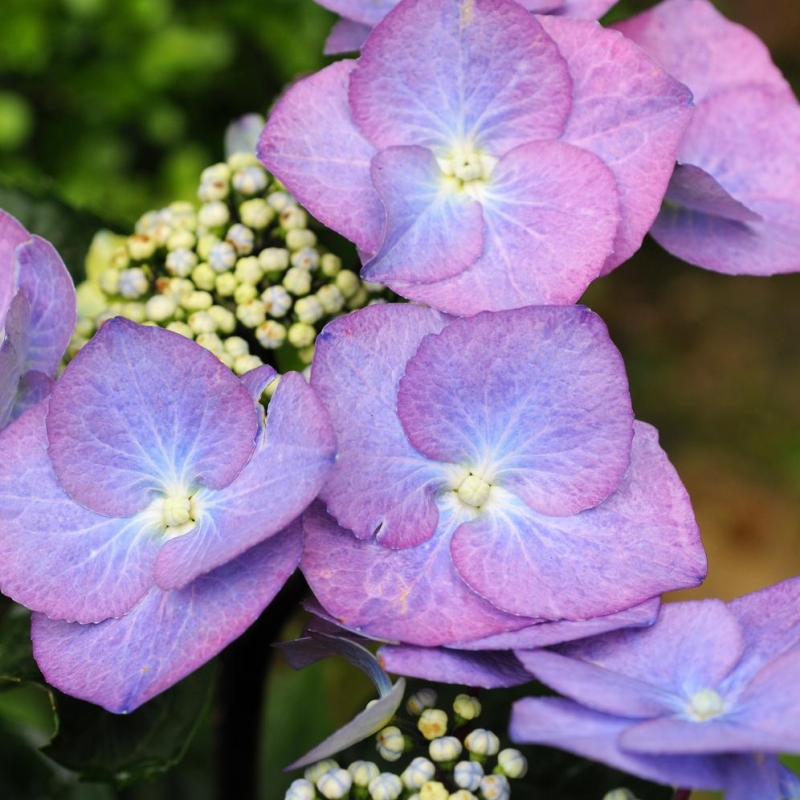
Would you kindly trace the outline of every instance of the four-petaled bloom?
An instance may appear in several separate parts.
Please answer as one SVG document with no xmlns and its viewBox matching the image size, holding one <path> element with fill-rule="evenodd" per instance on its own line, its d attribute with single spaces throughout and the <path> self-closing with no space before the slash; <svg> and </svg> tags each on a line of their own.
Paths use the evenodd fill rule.
<svg viewBox="0 0 800 800">
<path fill-rule="evenodd" d="M 34 610 L 32 632 L 35 656 L 47 680 L 64 691 L 116 711 L 130 711 L 202 664 L 248 627 L 279 590 L 300 559 L 300 525 L 290 525 L 317 494 L 334 460 L 335 439 L 325 411 L 301 375 L 290 373 L 280 379 L 265 422 L 257 400 L 276 372 L 263 366 L 239 379 L 209 352 L 178 334 L 116 318 L 107 323 L 66 369 L 49 398 L 21 416 L 0 436 L 0 586 L 5 594 Z"/>
<path fill-rule="evenodd" d="M 580 621 L 630 608 L 668 589 L 699 584 L 705 572 L 705 560 L 688 497 L 649 425 L 634 423 L 622 360 L 599 317 L 581 307 L 535 307 L 454 320 L 432 309 L 408 305 L 379 305 L 331 322 L 319 335 L 311 382 L 329 411 L 339 443 L 338 461 L 321 494 L 330 516 L 317 506 L 305 514 L 305 549 L 301 567 L 320 602 L 334 618 L 368 636 L 425 646 L 466 642 L 545 621 Z"/>
<path fill-rule="evenodd" d="M 535 677 L 571 699 L 529 698 L 516 703 L 510 729 L 516 741 L 546 744 L 578 753 L 654 781 L 700 789 L 727 789 L 727 800 L 781 800 L 788 776 L 782 773 L 776 753 L 800 751 L 800 733 L 797 723 L 800 707 L 800 578 L 795 578 L 726 604 L 717 599 L 664 605 L 657 623 L 647 631 L 618 631 L 549 650 L 516 653 Z"/>
<path fill-rule="evenodd" d="M 71 337 L 76 319 L 75 291 L 70 277 L 60 257 L 51 244 L 37 236 L 33 236 L 12 216 L 0 209 L 0 429 L 48 394 L 59 364 Z"/>
<path fill-rule="evenodd" d="M 674 165 L 676 148 L 690 113 L 690 93 L 627 39 L 590 21 L 532 15 L 512 0 L 404 0 L 374 29 L 358 60 L 341 61 L 294 85 L 276 107 L 263 132 L 257 152 L 262 160 L 313 215 L 357 244 L 365 261 L 363 278 L 384 283 L 402 295 L 451 313 L 466 314 L 538 304 L 573 304 L 592 280 L 627 259 L 638 247 L 656 215 Z"/>
<path fill-rule="evenodd" d="M 800 105 L 761 41 L 750 31 L 725 19 L 708 0 L 666 0 L 654 8 L 616 26 L 693 91 L 697 109 L 678 149 L 678 165 L 669 185 L 664 206 L 650 233 L 671 253 L 691 263 L 723 273 L 765 275 L 800 271 Z"/>
</svg>

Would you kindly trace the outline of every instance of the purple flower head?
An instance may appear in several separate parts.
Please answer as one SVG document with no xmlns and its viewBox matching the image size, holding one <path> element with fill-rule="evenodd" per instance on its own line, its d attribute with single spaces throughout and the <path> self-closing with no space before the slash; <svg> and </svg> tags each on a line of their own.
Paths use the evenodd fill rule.
<svg viewBox="0 0 800 800">
<path fill-rule="evenodd" d="M 47 395 L 74 328 L 76 319 L 75 291 L 69 274 L 60 257 L 51 244 L 37 236 L 33 236 L 12 216 L 0 209 L 0 429 Z"/>
<path fill-rule="evenodd" d="M 392 8 L 398 4 L 399 0 L 338 0 L 315 0 L 322 6 L 341 15 L 342 19 L 337 22 L 325 44 L 325 53 L 329 55 L 351 52 L 360 50 L 374 26 L 380 22 Z M 602 16 L 618 0 L 517 0 L 522 7 L 533 13 L 595 20 Z"/>
<path fill-rule="evenodd" d="M 549 650 L 517 651 L 517 656 L 535 677 L 571 699 L 529 698 L 516 703 L 511 725 L 512 739 L 561 747 L 655 781 L 701 789 L 727 789 L 737 800 L 779 800 L 783 795 L 779 785 L 786 782 L 774 754 L 800 751 L 800 689 L 797 678 L 800 667 L 800 577 L 726 603 L 716 600 L 666 604 L 653 628 L 636 631 L 618 631 Z"/>
<path fill-rule="evenodd" d="M 384 283 L 402 295 L 457 315 L 540 304 L 572 304 L 594 278 L 628 258 L 637 248 L 656 215 L 673 166 L 677 144 L 689 116 L 690 93 L 626 39 L 592 21 L 533 16 L 512 0 L 403 0 L 375 29 L 357 61 L 341 61 L 294 85 L 276 107 L 259 141 L 258 156 L 313 215 L 357 244 L 365 261 L 363 278 Z"/>
<path fill-rule="evenodd" d="M 0 469 L 0 589 L 35 612 L 33 624 L 34 653 L 45 677 L 59 689 L 117 711 L 131 710 L 203 663 L 239 634 L 256 618 L 298 564 L 301 546 L 299 525 L 289 526 L 318 492 L 334 461 L 335 439 L 324 409 L 301 375 L 290 373 L 280 379 L 265 422 L 256 401 L 276 372 L 263 366 L 239 379 L 209 352 L 177 334 L 117 318 L 107 322 L 58 379 L 49 399 L 23 415 L 1 435 L 4 457 Z"/>
<path fill-rule="evenodd" d="M 705 573 L 705 560 L 687 495 L 649 426 L 633 422 L 623 363 L 600 318 L 582 307 L 536 307 L 456 319 L 413 305 L 373 306 L 330 323 L 318 338 L 311 383 L 329 410 L 339 444 L 338 462 L 321 495 L 330 516 L 319 507 L 306 513 L 303 571 L 324 608 L 339 621 L 372 637 L 420 645 L 458 644 L 552 620 L 582 620 L 621 611 L 674 587 L 696 585 Z"/>
<path fill-rule="evenodd" d="M 666 202 L 650 233 L 669 252 L 691 263 L 727 274 L 766 275 L 800 271 L 800 105 L 761 41 L 750 31 L 725 19 L 708 0 L 666 0 L 654 8 L 616 26 L 693 91 L 697 108 L 680 144 L 677 167 L 668 187 Z"/>
</svg>

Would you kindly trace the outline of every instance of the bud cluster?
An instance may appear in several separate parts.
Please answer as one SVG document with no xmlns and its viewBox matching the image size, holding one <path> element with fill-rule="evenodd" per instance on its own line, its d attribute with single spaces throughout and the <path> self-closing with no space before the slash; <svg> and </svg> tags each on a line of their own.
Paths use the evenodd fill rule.
<svg viewBox="0 0 800 800">
<path fill-rule="evenodd" d="M 341 259 L 318 244 L 313 227 L 318 227 L 279 182 L 268 173 L 251 153 L 235 153 L 225 161 L 208 167 L 202 173 L 198 189 L 199 207 L 189 202 L 175 202 L 158 211 L 146 212 L 136 223 L 134 233 L 128 237 L 98 233 L 87 260 L 87 280 L 78 288 L 79 320 L 67 357 L 73 357 L 107 318 L 120 315 L 139 323 L 161 326 L 199 342 L 240 375 L 264 362 L 280 366 L 274 351 L 295 352 L 302 364 L 310 364 L 317 334 L 330 319 L 369 304 L 389 300 L 390 293 L 384 287 L 362 281 L 355 271 L 343 268 Z"/>
<path fill-rule="evenodd" d="M 495 733 L 481 728 L 469 728 L 481 712 L 481 703 L 475 698 L 464 694 L 456 696 L 451 714 L 435 707 L 437 696 L 433 689 L 423 688 L 407 699 L 406 710 L 415 720 L 396 719 L 397 724 L 385 727 L 376 735 L 376 749 L 382 759 L 391 763 L 403 760 L 403 764 L 391 771 L 369 761 L 355 761 L 344 770 L 333 760 L 320 761 L 306 769 L 303 779 L 294 781 L 285 796 L 285 800 L 306 800 L 351 798 L 355 800 L 509 800 L 511 793 L 510 780 L 525 777 L 528 762 L 521 752 L 512 748 L 500 749 L 500 739 Z"/>
</svg>

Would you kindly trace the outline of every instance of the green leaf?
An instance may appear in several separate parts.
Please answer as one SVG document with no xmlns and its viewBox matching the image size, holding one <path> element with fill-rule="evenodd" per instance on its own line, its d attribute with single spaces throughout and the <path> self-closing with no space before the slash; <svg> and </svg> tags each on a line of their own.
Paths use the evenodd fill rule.
<svg viewBox="0 0 800 800">
<path fill-rule="evenodd" d="M 128 715 L 115 715 L 98 707 L 61 694 L 57 694 L 57 710 L 60 722 L 58 735 L 43 752 L 59 764 L 77 772 L 83 780 L 111 783 L 120 788 L 160 775 L 180 761 L 208 711 L 214 683 L 215 666 L 211 663 Z"/>
</svg>

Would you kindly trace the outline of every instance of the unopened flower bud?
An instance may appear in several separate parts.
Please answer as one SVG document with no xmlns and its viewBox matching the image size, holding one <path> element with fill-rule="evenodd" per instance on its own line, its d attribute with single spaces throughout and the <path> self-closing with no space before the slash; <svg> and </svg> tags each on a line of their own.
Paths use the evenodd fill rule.
<svg viewBox="0 0 800 800">
<path fill-rule="evenodd" d="M 237 336 L 230 336 L 224 340 L 224 348 L 227 353 L 234 358 L 244 355 L 249 355 L 249 346 L 246 340 Z"/>
<path fill-rule="evenodd" d="M 510 796 L 510 787 L 507 779 L 504 775 L 492 774 L 483 778 L 481 782 L 480 790 L 486 800 L 507 800 Z"/>
<path fill-rule="evenodd" d="M 455 783 L 458 787 L 472 791 L 478 790 L 485 773 L 481 764 L 474 761 L 460 761 L 455 766 L 453 775 Z"/>
<path fill-rule="evenodd" d="M 431 780 L 434 776 L 436 772 L 436 766 L 429 760 L 423 757 L 415 757 L 401 775 L 401 779 L 406 788 L 413 790 L 420 789 L 422 785 Z"/>
<path fill-rule="evenodd" d="M 440 782 L 436 781 L 428 781 L 420 787 L 419 794 L 420 800 L 448 800 L 449 796 L 449 792 L 445 786 Z"/>
<path fill-rule="evenodd" d="M 261 324 L 256 328 L 255 333 L 257 339 L 260 345 L 266 349 L 276 349 L 282 346 L 286 340 L 287 334 L 285 326 L 278 322 L 270 319 Z"/>
<path fill-rule="evenodd" d="M 175 299 L 169 296 L 163 295 L 155 295 L 148 299 L 145 305 L 145 310 L 147 318 L 158 323 L 162 323 L 173 316 L 177 307 L 177 303 Z"/>
<path fill-rule="evenodd" d="M 347 299 L 346 303 L 347 309 L 354 310 L 364 307 L 369 302 L 369 296 L 366 290 L 362 286 L 357 292 Z"/>
<path fill-rule="evenodd" d="M 233 175 L 231 181 L 235 190 L 241 194 L 249 197 L 257 194 L 265 190 L 267 185 L 267 175 L 262 167 L 254 165 L 249 165 L 236 170 Z"/>
<path fill-rule="evenodd" d="M 147 320 L 145 304 L 140 302 L 129 302 L 124 304 L 121 315 L 134 322 L 141 324 L 145 323 Z"/>
<path fill-rule="evenodd" d="M 295 304 L 295 315 L 299 322 L 306 323 L 312 325 L 321 319 L 324 315 L 325 311 L 318 298 L 314 295 L 299 298 Z"/>
<path fill-rule="evenodd" d="M 328 771 L 318 778 L 316 785 L 321 794 L 328 800 L 339 800 L 347 795 L 352 785 L 352 777 L 346 769 L 337 768 Z"/>
<path fill-rule="evenodd" d="M 293 781 L 286 793 L 284 800 L 315 800 L 316 794 L 314 783 L 306 779 L 299 779 Z"/>
<path fill-rule="evenodd" d="M 269 205 L 278 213 L 283 212 L 286 208 L 297 205 L 296 200 L 291 195 L 284 191 L 276 191 L 270 193 L 266 198 Z"/>
<path fill-rule="evenodd" d="M 261 295 L 262 302 L 264 302 L 267 313 L 274 318 L 280 318 L 284 316 L 292 306 L 293 301 L 291 295 L 281 286 L 269 286 Z"/>
<path fill-rule="evenodd" d="M 130 258 L 136 261 L 143 261 L 151 258 L 155 251 L 156 247 L 155 241 L 149 236 L 144 234 L 134 234 L 127 239 L 127 247 Z"/>
<path fill-rule="evenodd" d="M 311 277 L 308 271 L 302 268 L 292 267 L 286 273 L 283 279 L 282 284 L 285 289 L 296 296 L 302 296 L 308 294 L 311 288 Z"/>
<path fill-rule="evenodd" d="M 518 750 L 513 748 L 507 748 L 499 752 L 497 756 L 498 764 L 495 771 L 500 773 L 511 779 L 516 779 L 524 777 L 527 772 L 528 766 L 527 760 L 523 754 Z"/>
<path fill-rule="evenodd" d="M 396 761 L 401 757 L 405 749 L 405 740 L 400 730 L 395 726 L 388 726 L 380 731 L 376 736 L 377 748 L 380 755 L 387 761 Z"/>
<path fill-rule="evenodd" d="M 180 302 L 187 296 L 195 292 L 196 288 L 190 280 L 183 278 L 174 277 L 163 279 L 163 283 L 157 282 L 157 287 L 160 291 L 173 297 Z"/>
<path fill-rule="evenodd" d="M 167 254 L 165 263 L 166 269 L 169 274 L 179 277 L 188 277 L 198 262 L 197 256 L 193 251 L 186 249 L 181 250 L 175 250 Z"/>
<path fill-rule="evenodd" d="M 231 334 L 236 328 L 236 316 L 228 309 L 219 305 L 212 305 L 206 312 L 211 316 L 215 323 L 219 332 L 223 334 Z"/>
<path fill-rule="evenodd" d="M 291 325 L 287 332 L 287 339 L 292 346 L 298 349 L 306 348 L 313 344 L 316 338 L 316 331 L 313 326 L 305 323 L 298 322 Z"/>
<path fill-rule="evenodd" d="M 196 246 L 196 236 L 192 231 L 183 229 L 176 229 L 167 240 L 166 246 L 169 251 L 180 250 L 190 250 Z"/>
<path fill-rule="evenodd" d="M 234 274 L 230 272 L 225 272 L 216 276 L 216 291 L 219 296 L 224 297 L 229 297 L 233 295 L 239 283 Z"/>
<path fill-rule="evenodd" d="M 238 304 L 236 308 L 236 316 L 243 325 L 248 328 L 255 329 L 265 321 L 266 315 L 264 304 L 258 299 L 252 299 L 244 303 Z"/>
<path fill-rule="evenodd" d="M 266 272 L 281 272 L 287 269 L 289 265 L 289 251 L 283 248 L 265 248 L 259 255 L 259 262 L 262 268 Z"/>
<path fill-rule="evenodd" d="M 212 269 L 219 273 L 222 273 L 232 269 L 236 263 L 238 257 L 236 250 L 233 245 L 228 242 L 218 242 L 212 246 L 208 254 L 208 262 Z"/>
<path fill-rule="evenodd" d="M 148 234 L 155 226 L 158 220 L 157 212 L 151 210 L 142 215 L 135 224 L 135 232 L 138 233 Z"/>
<path fill-rule="evenodd" d="M 287 248 L 292 251 L 296 251 L 305 248 L 313 248 L 317 242 L 317 238 L 313 231 L 306 229 L 293 229 L 286 232 L 285 239 Z"/>
<path fill-rule="evenodd" d="M 186 323 L 178 321 L 172 321 L 165 327 L 169 330 L 179 334 L 189 339 L 193 339 L 194 335 L 192 330 Z"/>
<path fill-rule="evenodd" d="M 230 183 L 226 180 L 203 180 L 198 187 L 197 193 L 198 199 L 207 204 L 213 202 L 223 201 L 228 196 L 230 189 Z M 201 224 L 205 224 L 200 216 Z"/>
<path fill-rule="evenodd" d="M 239 283 L 236 288 L 233 295 L 235 302 L 239 305 L 246 304 L 255 300 L 258 296 L 258 290 L 251 284 Z"/>
<path fill-rule="evenodd" d="M 381 773 L 369 783 L 368 788 L 372 800 L 397 800 L 403 792 L 403 786 L 398 776 L 390 773 Z"/>
<path fill-rule="evenodd" d="M 213 247 L 222 241 L 215 234 L 204 234 L 197 240 L 196 250 L 199 257 L 205 261 L 207 260 Z"/>
<path fill-rule="evenodd" d="M 250 284 L 254 286 L 259 283 L 263 276 L 263 270 L 257 257 L 253 256 L 249 256 L 238 259 L 234 273 L 238 281 L 242 283 Z"/>
<path fill-rule="evenodd" d="M 204 203 L 199 210 L 198 215 L 198 221 L 200 225 L 206 228 L 220 228 L 228 223 L 230 216 L 228 208 L 226 204 L 220 200 L 213 201 Z"/>
<path fill-rule="evenodd" d="M 254 234 L 251 229 L 240 223 L 236 223 L 229 228 L 225 238 L 235 249 L 239 256 L 247 255 L 251 253 L 254 245 Z"/>
<path fill-rule="evenodd" d="M 603 800 L 636 800 L 635 795 L 628 788 L 618 788 L 608 792 L 604 795 Z"/>
<path fill-rule="evenodd" d="M 217 273 L 206 263 L 202 262 L 193 269 L 190 276 L 192 281 L 200 290 L 211 291 L 215 290 Z"/>
<path fill-rule="evenodd" d="M 245 168 L 249 166 L 259 165 L 259 163 L 255 153 L 248 150 L 241 150 L 231 153 L 227 159 L 227 163 L 231 170 L 237 170 Z"/>
<path fill-rule="evenodd" d="M 238 375 L 242 375 L 249 371 L 258 367 L 263 364 L 262 360 L 257 356 L 252 354 L 235 357 L 232 369 Z"/>
<path fill-rule="evenodd" d="M 213 303 L 213 297 L 209 292 L 195 290 L 188 293 L 181 298 L 180 305 L 189 312 L 200 311 L 204 311 L 211 307 Z"/>
<path fill-rule="evenodd" d="M 257 230 L 262 230 L 266 228 L 274 218 L 275 212 L 262 198 L 253 198 L 242 203 L 239 207 L 239 216 L 243 223 L 252 229 Z"/>
<path fill-rule="evenodd" d="M 216 333 L 217 327 L 215 320 L 208 311 L 198 311 L 193 313 L 188 317 L 187 322 L 189 326 L 195 335 L 203 334 Z"/>
<path fill-rule="evenodd" d="M 211 332 L 206 332 L 198 334 L 195 340 L 198 344 L 216 355 L 220 357 L 225 354 L 223 343 L 218 334 Z"/>
<path fill-rule="evenodd" d="M 316 296 L 323 308 L 326 314 L 336 314 L 341 310 L 344 304 L 344 298 L 339 289 L 335 285 L 326 284 L 317 291 Z"/>
<path fill-rule="evenodd" d="M 306 213 L 300 206 L 292 205 L 285 208 L 279 215 L 279 223 L 284 230 L 306 229 L 308 224 L 308 218 Z"/>
<path fill-rule="evenodd" d="M 110 296 L 118 294 L 121 273 L 116 268 L 110 268 L 103 271 L 98 278 L 98 283 L 103 292 Z"/>
<path fill-rule="evenodd" d="M 317 250 L 312 247 L 307 246 L 293 253 L 290 260 L 293 267 L 303 269 L 307 271 L 312 271 L 316 269 L 319 263 L 319 254 Z"/>
<path fill-rule="evenodd" d="M 187 201 L 176 201 L 170 204 L 169 209 L 171 213 L 171 224 L 174 229 L 186 231 L 194 231 L 196 227 L 197 217 L 195 208 L 193 204 Z"/>
<path fill-rule="evenodd" d="M 464 694 L 459 694 L 455 699 L 453 705 L 454 712 L 464 721 L 468 721 L 474 719 L 480 715 L 481 711 L 481 703 L 477 698 Z"/>
<path fill-rule="evenodd" d="M 230 178 L 231 170 L 228 164 L 224 162 L 219 162 L 205 168 L 201 173 L 200 178 L 201 182 L 212 181 L 228 181 Z"/>
<path fill-rule="evenodd" d="M 130 268 L 122 271 L 119 275 L 119 285 L 118 292 L 124 297 L 132 299 L 140 297 L 146 293 L 149 287 L 149 282 L 147 276 L 143 270 L 139 268 Z"/>
<path fill-rule="evenodd" d="M 353 783 L 356 787 L 367 788 L 370 782 L 376 778 L 380 773 L 378 766 L 374 762 L 359 760 L 350 764 L 348 768 L 353 780 Z"/>
<path fill-rule="evenodd" d="M 448 800 L 478 800 L 476 796 L 472 792 L 465 789 L 460 789 L 454 793 L 450 794 Z"/>
<path fill-rule="evenodd" d="M 498 753 L 500 741 L 498 737 L 493 732 L 483 729 L 475 729 L 468 734 L 464 741 L 465 747 L 469 750 L 471 754 L 478 756 L 492 756 Z"/>
<path fill-rule="evenodd" d="M 409 697 L 406 703 L 406 708 L 409 713 L 415 716 L 420 716 L 426 708 L 431 708 L 436 704 L 437 694 L 434 689 L 426 687 L 421 689 Z"/>
<path fill-rule="evenodd" d="M 150 234 L 156 248 L 161 248 L 166 246 L 166 243 L 174 232 L 174 230 L 170 225 L 165 222 L 158 222 L 155 226 Z"/>
<path fill-rule="evenodd" d="M 321 272 L 328 277 L 335 277 L 340 272 L 342 264 L 341 259 L 337 256 L 331 253 L 327 253 L 321 256 L 320 263 Z"/>
<path fill-rule="evenodd" d="M 335 277 L 335 284 L 339 289 L 346 300 L 350 299 L 359 291 L 361 284 L 357 274 L 349 270 L 340 270 Z"/>
<path fill-rule="evenodd" d="M 448 716 L 442 709 L 425 708 L 422 712 L 418 721 L 418 727 L 420 731 L 426 739 L 432 740 L 442 736 L 447 732 Z"/>
<path fill-rule="evenodd" d="M 429 754 L 432 760 L 438 763 L 454 762 L 460 756 L 463 749 L 461 742 L 456 737 L 450 736 L 444 736 L 432 740 L 429 745 Z"/>
<path fill-rule="evenodd" d="M 339 768 L 339 764 L 334 759 L 327 759 L 315 763 L 306 768 L 304 772 L 304 778 L 314 784 L 316 784 L 317 780 L 324 774 L 330 770 Z"/>
</svg>

